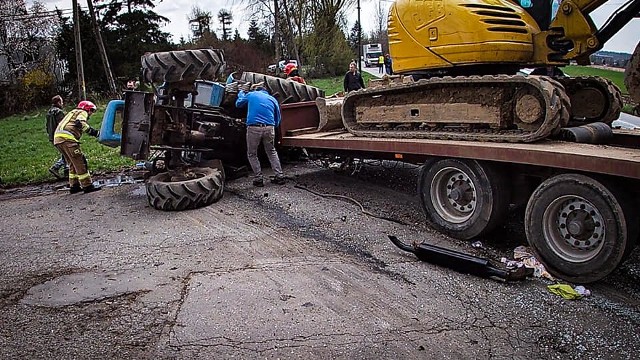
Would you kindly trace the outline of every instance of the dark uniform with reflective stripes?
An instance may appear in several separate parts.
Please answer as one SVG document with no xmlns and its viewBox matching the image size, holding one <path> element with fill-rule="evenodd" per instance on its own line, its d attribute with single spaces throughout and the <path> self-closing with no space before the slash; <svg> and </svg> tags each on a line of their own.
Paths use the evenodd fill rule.
<svg viewBox="0 0 640 360">
<path fill-rule="evenodd" d="M 92 185 L 92 180 L 88 170 L 85 158 L 81 150 L 79 140 L 84 132 L 92 136 L 96 136 L 99 134 L 97 130 L 91 127 L 87 122 L 89 115 L 86 110 L 78 109 L 74 109 L 67 114 L 62 120 L 56 129 L 54 136 L 54 145 L 60 150 L 69 166 L 69 184 L 72 189 L 77 188 L 80 186 L 85 190 Z"/>
</svg>

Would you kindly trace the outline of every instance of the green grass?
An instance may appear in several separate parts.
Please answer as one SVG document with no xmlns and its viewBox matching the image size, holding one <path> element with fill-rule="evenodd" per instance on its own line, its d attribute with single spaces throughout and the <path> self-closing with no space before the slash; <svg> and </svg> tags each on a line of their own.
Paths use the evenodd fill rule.
<svg viewBox="0 0 640 360">
<path fill-rule="evenodd" d="M 340 92 L 344 91 L 343 84 L 344 76 L 340 76 L 336 77 L 319 79 L 306 79 L 307 84 L 313 86 L 317 87 L 325 91 L 325 96 L 329 96 L 334 94 Z M 362 75 L 366 86 L 371 78 L 375 77 L 369 73 L 363 72 Z"/>
<path fill-rule="evenodd" d="M 612 81 L 615 85 L 619 87 L 623 94 L 628 94 L 626 87 L 624 84 L 624 72 L 617 71 L 591 67 L 585 66 L 567 66 L 562 69 L 566 74 L 572 77 L 583 76 L 598 76 L 606 78 Z"/>
<path fill-rule="evenodd" d="M 47 170 L 60 155 L 49 141 L 45 128 L 46 116 L 47 109 L 43 108 L 29 113 L 0 119 L 0 186 L 14 186 L 23 184 L 44 182 L 54 180 L 53 176 Z M 96 139 L 85 134 L 81 140 L 81 148 L 88 159 L 90 172 L 101 171 L 113 171 L 136 164 L 133 160 L 119 156 L 119 148 L 111 148 L 99 144 Z M 99 129 L 104 110 L 100 109 L 97 113 L 91 116 L 89 123 L 95 128 Z"/>
</svg>

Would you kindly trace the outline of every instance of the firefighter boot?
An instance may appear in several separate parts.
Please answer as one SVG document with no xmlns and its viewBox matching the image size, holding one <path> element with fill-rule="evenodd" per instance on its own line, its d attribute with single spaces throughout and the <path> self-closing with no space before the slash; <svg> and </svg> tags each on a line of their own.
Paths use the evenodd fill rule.
<svg viewBox="0 0 640 360">
<path fill-rule="evenodd" d="M 69 188 L 69 193 L 72 194 L 78 193 L 83 190 L 79 184 L 75 184 Z"/>
<path fill-rule="evenodd" d="M 98 186 L 95 186 L 92 184 L 83 189 L 85 194 L 97 191 L 102 190 L 102 187 Z"/>
</svg>

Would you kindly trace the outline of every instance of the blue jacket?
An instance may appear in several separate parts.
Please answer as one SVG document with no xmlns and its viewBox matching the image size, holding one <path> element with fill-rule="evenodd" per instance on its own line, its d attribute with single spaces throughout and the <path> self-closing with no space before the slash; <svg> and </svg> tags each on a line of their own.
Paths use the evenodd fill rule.
<svg viewBox="0 0 640 360">
<path fill-rule="evenodd" d="M 238 94 L 237 100 L 235 104 L 237 108 L 242 108 L 248 105 L 248 113 L 246 123 L 247 126 L 251 125 L 260 124 L 270 125 L 275 127 L 279 126 L 281 119 L 280 107 L 277 101 L 273 96 L 269 95 L 266 90 L 261 89 L 256 91 L 246 92 L 241 90 Z"/>
</svg>

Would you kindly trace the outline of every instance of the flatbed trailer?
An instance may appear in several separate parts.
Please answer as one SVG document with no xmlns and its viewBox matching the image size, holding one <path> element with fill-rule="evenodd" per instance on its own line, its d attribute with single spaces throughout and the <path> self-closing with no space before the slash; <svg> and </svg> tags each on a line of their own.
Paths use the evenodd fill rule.
<svg viewBox="0 0 640 360">
<path fill-rule="evenodd" d="M 640 195 L 640 135 L 632 131 L 614 130 L 614 140 L 605 146 L 550 140 L 533 143 L 503 143 L 417 139 L 356 137 L 342 128 L 318 132 L 319 114 L 314 101 L 282 105 L 282 120 L 278 140 L 281 148 L 304 148 L 312 155 L 337 155 L 351 158 L 393 160 L 422 165 L 417 186 L 419 196 L 429 224 L 438 230 L 460 239 L 470 239 L 490 231 L 505 221 L 510 205 L 526 205 L 524 224 L 527 240 L 540 259 L 551 273 L 566 280 L 579 283 L 593 282 L 604 278 L 626 259 L 637 244 L 640 231 L 639 205 Z"/>
</svg>

